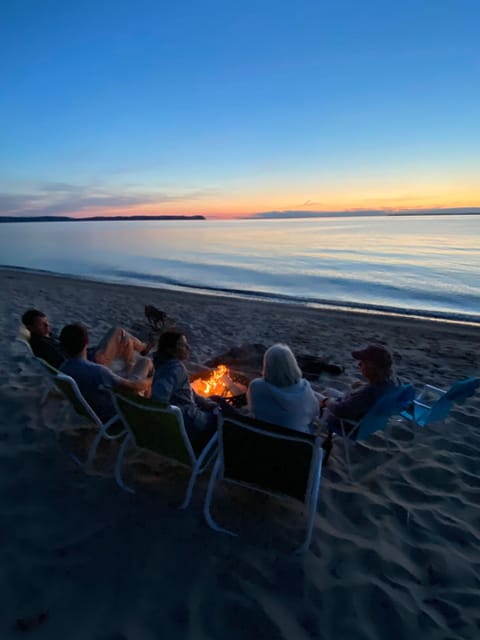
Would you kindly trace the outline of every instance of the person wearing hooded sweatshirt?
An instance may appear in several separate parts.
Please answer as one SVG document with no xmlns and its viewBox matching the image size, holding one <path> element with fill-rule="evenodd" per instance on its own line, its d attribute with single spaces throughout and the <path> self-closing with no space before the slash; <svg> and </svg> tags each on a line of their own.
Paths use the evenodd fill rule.
<svg viewBox="0 0 480 640">
<path fill-rule="evenodd" d="M 311 423 L 319 414 L 319 399 L 311 387 L 309 382 L 304 379 L 295 357 L 290 348 L 284 344 L 275 344 L 265 352 L 263 363 L 263 377 L 252 380 L 247 391 L 248 408 L 250 415 L 257 419 L 304 432 L 311 432 Z"/>
</svg>

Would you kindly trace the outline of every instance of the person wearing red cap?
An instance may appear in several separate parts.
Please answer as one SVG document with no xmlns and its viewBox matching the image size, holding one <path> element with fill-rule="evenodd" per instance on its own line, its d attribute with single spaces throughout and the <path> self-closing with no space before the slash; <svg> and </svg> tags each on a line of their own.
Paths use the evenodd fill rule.
<svg viewBox="0 0 480 640">
<path fill-rule="evenodd" d="M 326 396 L 320 403 L 321 410 L 329 410 L 323 413 L 323 419 L 330 431 L 340 431 L 340 418 L 347 421 L 346 429 L 348 430 L 348 420 L 358 421 L 372 408 L 378 399 L 387 393 L 394 390 L 396 385 L 392 377 L 393 358 L 391 353 L 385 346 L 378 344 L 370 344 L 364 348 L 352 352 L 352 356 L 358 361 L 360 371 L 367 383 L 358 383 L 352 386 L 351 392 L 340 398 Z"/>
</svg>

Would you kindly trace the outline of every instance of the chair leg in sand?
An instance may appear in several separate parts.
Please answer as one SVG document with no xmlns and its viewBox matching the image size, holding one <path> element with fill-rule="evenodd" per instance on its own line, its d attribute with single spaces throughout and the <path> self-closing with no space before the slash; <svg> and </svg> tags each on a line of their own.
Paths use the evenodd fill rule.
<svg viewBox="0 0 480 640">
<path fill-rule="evenodd" d="M 130 493 L 135 493 L 134 489 L 126 484 L 122 476 L 122 468 L 126 452 L 129 447 L 134 448 L 156 454 L 160 457 L 172 460 L 191 469 L 190 477 L 180 509 L 185 509 L 190 504 L 194 486 L 198 476 L 205 470 L 213 459 L 217 449 L 218 433 L 212 434 L 206 443 L 193 447 L 186 431 L 181 411 L 178 407 L 161 405 L 147 398 L 133 397 L 124 393 L 112 392 L 112 398 L 125 428 L 126 437 L 121 446 L 115 468 L 115 478 L 119 486 L 124 490 Z M 222 420 L 219 414 L 218 421 Z"/>
</svg>

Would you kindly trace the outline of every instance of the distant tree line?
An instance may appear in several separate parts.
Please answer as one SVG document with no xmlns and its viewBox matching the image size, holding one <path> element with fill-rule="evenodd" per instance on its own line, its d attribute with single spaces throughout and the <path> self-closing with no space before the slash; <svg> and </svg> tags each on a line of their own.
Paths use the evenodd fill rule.
<svg viewBox="0 0 480 640">
<path fill-rule="evenodd" d="M 162 220 L 206 220 L 205 216 L 201 215 L 184 216 L 180 215 L 161 215 L 157 216 L 137 215 L 131 216 L 96 216 L 81 218 L 77 218 L 65 216 L 0 216 L 0 223 L 9 222 L 74 222 L 97 221 L 105 221 L 109 222 L 118 221 L 139 221 Z"/>
</svg>

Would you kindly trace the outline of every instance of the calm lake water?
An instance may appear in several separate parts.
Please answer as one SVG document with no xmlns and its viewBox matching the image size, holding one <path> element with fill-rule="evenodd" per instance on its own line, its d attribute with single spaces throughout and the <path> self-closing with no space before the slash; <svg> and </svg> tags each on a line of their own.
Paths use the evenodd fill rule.
<svg viewBox="0 0 480 640">
<path fill-rule="evenodd" d="M 469 320 L 480 321 L 480 216 L 437 216 L 375 217 L 280 220 L 106 222 L 44 223 L 16 223 L 0 225 L 0 264 L 48 271 L 99 280 L 153 286 L 184 287 L 291 300 L 300 303 L 315 303 Z"/>
</svg>

